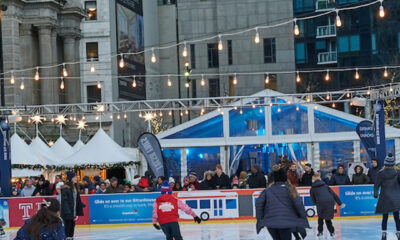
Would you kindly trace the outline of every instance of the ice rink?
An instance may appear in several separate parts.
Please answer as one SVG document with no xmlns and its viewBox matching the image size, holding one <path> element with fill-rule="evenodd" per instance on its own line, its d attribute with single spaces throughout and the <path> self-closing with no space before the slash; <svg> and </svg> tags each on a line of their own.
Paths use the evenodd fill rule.
<svg viewBox="0 0 400 240">
<path fill-rule="evenodd" d="M 251 240 L 266 239 L 271 239 L 265 228 L 258 236 L 255 230 L 255 222 L 245 222 L 243 223 L 209 223 L 197 225 L 191 224 L 181 224 L 181 229 L 184 239 L 193 240 L 221 240 L 225 239 L 230 240 L 242 240 L 247 239 Z M 147 240 L 156 240 L 165 239 L 163 233 L 154 229 L 152 226 L 135 226 L 130 227 L 115 227 L 77 228 L 76 239 L 117 240 L 128 240 L 132 239 Z M 381 234 L 380 227 L 380 219 L 364 219 L 362 220 L 335 220 L 334 225 L 336 229 L 336 239 L 342 240 L 345 239 L 354 240 L 358 239 L 367 240 L 375 240 L 380 239 Z M 323 238 L 316 238 L 316 221 L 311 221 L 312 229 L 308 229 L 308 235 L 306 239 L 334 239 L 327 236 L 326 228 Z M 392 219 L 390 219 L 388 240 L 397 240 L 394 229 L 394 224 Z M 14 239 L 17 230 L 9 230 L 3 239 Z"/>
</svg>

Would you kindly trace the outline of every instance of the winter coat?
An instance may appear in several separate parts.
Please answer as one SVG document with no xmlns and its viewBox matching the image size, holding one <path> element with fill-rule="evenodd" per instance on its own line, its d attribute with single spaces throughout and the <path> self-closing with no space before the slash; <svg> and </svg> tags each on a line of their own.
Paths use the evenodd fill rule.
<svg viewBox="0 0 400 240">
<path fill-rule="evenodd" d="M 40 185 L 38 184 L 35 189 L 35 190 L 32 195 L 32 196 L 36 196 L 38 192 L 40 195 L 41 196 L 49 196 L 53 195 L 51 191 L 50 184 L 48 181 L 46 181 L 42 184 L 44 185 Z"/>
<path fill-rule="evenodd" d="M 258 173 L 251 173 L 251 174 L 248 178 L 247 183 L 249 186 L 249 188 L 266 188 L 267 183 L 264 174 L 260 171 L 256 172 Z"/>
<path fill-rule="evenodd" d="M 118 186 L 114 188 L 111 184 L 106 190 L 107 195 L 108 194 L 121 193 L 123 192 L 123 187 L 120 185 L 116 185 Z"/>
<path fill-rule="evenodd" d="M 370 179 L 370 183 L 373 184 L 377 181 L 376 180 L 378 173 L 381 169 L 381 167 L 377 167 L 373 168 L 370 168 L 368 171 L 368 176 Z"/>
<path fill-rule="evenodd" d="M 257 233 L 259 233 L 263 227 L 272 228 L 283 229 L 300 227 L 301 228 L 308 228 L 310 227 L 308 222 L 304 206 L 301 197 L 293 198 L 290 194 L 288 184 L 281 182 L 276 182 L 275 184 L 263 190 L 256 202 Z"/>
<path fill-rule="evenodd" d="M 374 187 L 374 197 L 376 198 L 379 196 L 378 202 L 376 208 L 376 213 L 388 213 L 400 211 L 400 174 L 397 170 L 393 169 L 383 169 L 378 173 Z M 379 194 L 379 188 L 381 189 Z"/>
<path fill-rule="evenodd" d="M 288 172 L 287 170 L 287 177 L 291 184 L 295 186 L 299 186 L 300 180 L 298 174 L 297 176 L 297 172 L 294 172 L 289 170 Z"/>
<path fill-rule="evenodd" d="M 42 240 L 65 240 L 66 238 L 65 229 L 62 223 L 61 223 L 54 229 L 53 230 L 43 229 L 41 233 L 40 238 Z M 35 240 L 34 238 L 28 235 L 26 231 L 26 227 L 30 220 L 26 220 L 24 225 L 18 230 L 15 240 Z"/>
<path fill-rule="evenodd" d="M 21 197 L 28 197 L 33 196 L 33 194 L 35 191 L 35 186 L 31 186 L 31 188 L 28 188 L 26 185 L 22 190 L 20 194 Z"/>
<path fill-rule="evenodd" d="M 209 180 L 206 179 L 202 181 L 199 186 L 199 190 L 212 190 L 216 189 L 215 183 L 214 183 L 213 179 Z"/>
<path fill-rule="evenodd" d="M 314 174 L 314 172 L 312 168 L 311 171 L 309 173 L 307 172 L 304 173 L 301 180 L 301 185 L 304 186 L 311 186 L 312 184 L 312 178 Z"/>
<path fill-rule="evenodd" d="M 342 203 L 336 193 L 327 185 L 321 180 L 316 180 L 312 185 L 310 191 L 310 196 L 317 208 L 317 211 L 318 217 L 327 220 L 331 220 L 334 216 L 334 212 L 335 202 L 339 205 L 343 204 Z"/>
<path fill-rule="evenodd" d="M 347 174 L 345 173 L 341 174 L 337 173 L 333 175 L 330 181 L 330 184 L 328 185 L 350 185 L 351 183 L 349 178 Z"/>
<path fill-rule="evenodd" d="M 355 185 L 369 184 L 370 183 L 370 179 L 366 174 L 362 173 L 357 173 L 359 174 L 355 173 L 357 174 L 353 174 L 352 179 L 352 184 Z"/>
<path fill-rule="evenodd" d="M 230 189 L 231 187 L 231 181 L 229 177 L 224 173 L 222 173 L 221 176 L 218 176 L 216 173 L 213 177 L 213 179 L 215 186 L 219 186 L 219 189 Z"/>
<path fill-rule="evenodd" d="M 64 221 L 67 220 L 72 220 L 77 216 L 82 216 L 84 215 L 83 210 L 86 206 L 82 203 L 79 191 L 77 191 L 77 197 L 76 202 L 74 201 L 73 192 L 69 185 L 64 185 L 60 188 L 61 190 L 61 217 Z M 76 204 L 76 214 L 74 217 L 74 207 Z"/>
</svg>

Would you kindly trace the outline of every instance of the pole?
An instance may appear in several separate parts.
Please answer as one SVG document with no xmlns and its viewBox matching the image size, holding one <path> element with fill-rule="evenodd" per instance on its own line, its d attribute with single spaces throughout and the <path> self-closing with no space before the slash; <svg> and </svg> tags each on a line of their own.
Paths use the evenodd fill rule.
<svg viewBox="0 0 400 240">
<path fill-rule="evenodd" d="M 180 55 L 179 46 L 177 46 L 177 64 L 178 82 L 178 98 L 181 99 L 181 86 L 180 69 Z M 178 45 L 179 41 L 179 28 L 178 11 L 178 1 L 175 2 L 176 12 L 176 42 Z M 181 110 L 180 112 L 179 110 L 179 122 L 181 125 L 182 121 Z M 174 112 L 173 111 L 173 116 L 174 116 Z M 174 125 L 175 127 L 175 122 Z M 173 118 L 174 121 L 174 117 Z"/>
<path fill-rule="evenodd" d="M 3 51 L 2 26 L 2 12 L 0 12 L 0 72 L 1 76 L 3 76 L 0 80 L 0 84 L 1 102 L 1 106 L 5 106 L 5 95 L 4 82 L 4 78 L 3 74 L 4 72 L 3 55 Z M 3 5 L 1 5 L 1 10 L 3 11 L 8 10 L 6 9 L 8 8 Z"/>
</svg>

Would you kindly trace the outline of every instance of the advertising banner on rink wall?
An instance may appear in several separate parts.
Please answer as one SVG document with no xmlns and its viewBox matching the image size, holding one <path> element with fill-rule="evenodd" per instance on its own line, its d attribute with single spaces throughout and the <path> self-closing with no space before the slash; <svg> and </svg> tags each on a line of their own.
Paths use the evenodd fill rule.
<svg viewBox="0 0 400 240">
<path fill-rule="evenodd" d="M 6 199 L 0 199 L 0 225 L 3 220 L 5 224 L 4 227 L 6 228 L 10 227 L 9 218 L 9 211 L 8 200 Z"/>
<path fill-rule="evenodd" d="M 341 209 L 341 216 L 370 216 L 375 214 L 375 210 L 377 202 L 377 199 L 374 199 L 373 194 L 374 193 L 372 185 L 367 185 L 363 186 L 340 186 L 340 198 L 343 203 L 347 205 L 345 208 Z"/>
</svg>

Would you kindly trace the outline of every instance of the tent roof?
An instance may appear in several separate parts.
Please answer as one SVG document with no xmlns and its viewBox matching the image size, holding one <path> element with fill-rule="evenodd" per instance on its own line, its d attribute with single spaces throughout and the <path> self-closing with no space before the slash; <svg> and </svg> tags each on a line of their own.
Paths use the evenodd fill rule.
<svg viewBox="0 0 400 240">
<path fill-rule="evenodd" d="M 12 171 L 12 177 L 15 178 L 28 177 L 35 176 L 39 176 L 43 174 L 43 170 L 36 169 L 21 169 L 13 168 Z"/>
<path fill-rule="evenodd" d="M 46 163 L 46 165 L 55 165 L 61 161 L 59 157 L 49 148 L 47 144 L 46 144 L 38 137 L 36 137 L 31 143 L 29 146 L 31 150 L 37 154 L 41 159 L 42 161 Z"/>
<path fill-rule="evenodd" d="M 79 139 L 75 144 L 73 147 L 73 148 L 75 151 L 76 152 L 80 150 L 81 148 L 85 146 L 85 144 Z"/>
<path fill-rule="evenodd" d="M 69 157 L 65 159 L 61 165 L 68 166 L 73 166 L 96 165 L 102 165 L 123 163 L 127 163 L 134 160 L 124 151 L 122 147 L 115 142 L 100 128 L 90 141 L 80 150 Z"/>
<path fill-rule="evenodd" d="M 62 159 L 64 159 L 70 156 L 75 153 L 75 151 L 73 147 L 68 143 L 66 141 L 61 135 L 50 149 L 58 156 Z"/>
<path fill-rule="evenodd" d="M 11 158 L 12 164 L 23 165 L 42 165 L 42 166 L 46 165 L 39 156 L 30 149 L 29 145 L 22 140 L 17 134 L 14 134 L 11 138 Z"/>
</svg>

